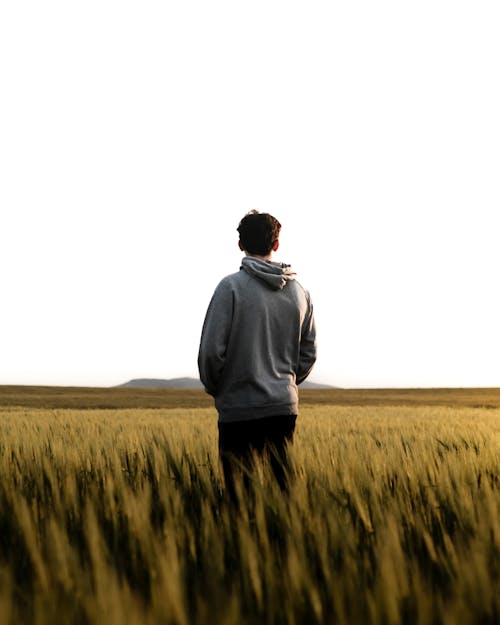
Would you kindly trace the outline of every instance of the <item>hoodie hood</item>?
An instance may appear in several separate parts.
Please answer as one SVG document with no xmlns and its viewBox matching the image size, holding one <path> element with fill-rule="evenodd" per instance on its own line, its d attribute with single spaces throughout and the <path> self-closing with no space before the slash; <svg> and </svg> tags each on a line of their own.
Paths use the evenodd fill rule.
<svg viewBox="0 0 500 625">
<path fill-rule="evenodd" d="M 247 256 L 242 259 L 242 264 L 241 268 L 249 274 L 266 283 L 271 288 L 275 290 L 280 290 L 284 288 L 288 282 L 294 280 L 296 275 L 295 271 L 288 264 L 262 260 L 251 256 Z"/>
</svg>

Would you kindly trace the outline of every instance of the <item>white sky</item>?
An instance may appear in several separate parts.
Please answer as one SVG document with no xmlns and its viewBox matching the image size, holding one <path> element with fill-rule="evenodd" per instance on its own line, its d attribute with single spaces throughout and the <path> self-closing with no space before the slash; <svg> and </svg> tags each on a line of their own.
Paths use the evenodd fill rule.
<svg viewBox="0 0 500 625">
<path fill-rule="evenodd" d="M 3 2 L 0 6 L 0 384 L 114 385 L 135 377 L 195 376 L 199 336 L 207 304 L 220 278 L 239 269 L 236 226 L 251 207 L 274 214 L 283 224 L 281 247 L 275 259 L 292 263 L 315 303 L 320 355 L 311 380 L 342 386 L 500 386 L 499 210 L 500 206 L 500 5 L 495 1 L 444 1 L 240 2 L 51 1 L 41 2 Z"/>
</svg>

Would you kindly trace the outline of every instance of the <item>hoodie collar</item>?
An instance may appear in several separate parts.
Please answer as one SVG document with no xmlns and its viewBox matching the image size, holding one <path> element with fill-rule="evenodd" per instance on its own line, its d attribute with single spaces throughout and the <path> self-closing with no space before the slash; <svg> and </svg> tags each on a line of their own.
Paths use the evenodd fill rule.
<svg viewBox="0 0 500 625">
<path fill-rule="evenodd" d="M 274 290 L 280 290 L 284 288 L 288 282 L 294 280 L 296 275 L 295 271 L 289 265 L 272 261 L 266 261 L 251 256 L 247 256 L 242 259 L 241 268 L 249 274 L 264 282 Z"/>
</svg>

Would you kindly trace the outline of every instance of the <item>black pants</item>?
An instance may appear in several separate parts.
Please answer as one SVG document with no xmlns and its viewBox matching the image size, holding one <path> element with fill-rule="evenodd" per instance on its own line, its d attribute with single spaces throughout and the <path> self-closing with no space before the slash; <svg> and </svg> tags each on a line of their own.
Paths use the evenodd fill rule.
<svg viewBox="0 0 500 625">
<path fill-rule="evenodd" d="M 219 434 L 219 452 L 226 486 L 232 499 L 236 499 L 236 490 L 235 486 L 238 474 L 242 478 L 243 486 L 247 491 L 251 482 L 250 477 L 254 462 L 256 458 L 267 458 L 278 484 L 282 490 L 286 490 L 289 471 L 287 448 L 293 441 L 293 436 L 295 427 L 296 415 L 280 415 L 250 420 L 218 424 Z"/>
</svg>

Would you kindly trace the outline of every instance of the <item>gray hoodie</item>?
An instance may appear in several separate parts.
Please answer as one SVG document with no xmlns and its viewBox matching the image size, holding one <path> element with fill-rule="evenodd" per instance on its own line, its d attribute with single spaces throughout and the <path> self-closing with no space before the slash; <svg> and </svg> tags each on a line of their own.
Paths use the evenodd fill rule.
<svg viewBox="0 0 500 625">
<path fill-rule="evenodd" d="M 198 361 L 200 378 L 207 392 L 214 396 L 220 422 L 245 420 L 276 415 L 298 414 L 298 386 L 309 374 L 316 359 L 316 344 L 313 308 L 309 294 L 295 279 L 295 273 L 290 266 L 248 256 L 243 259 L 240 271 L 224 278 L 217 287 L 208 308 L 202 332 Z"/>
</svg>

